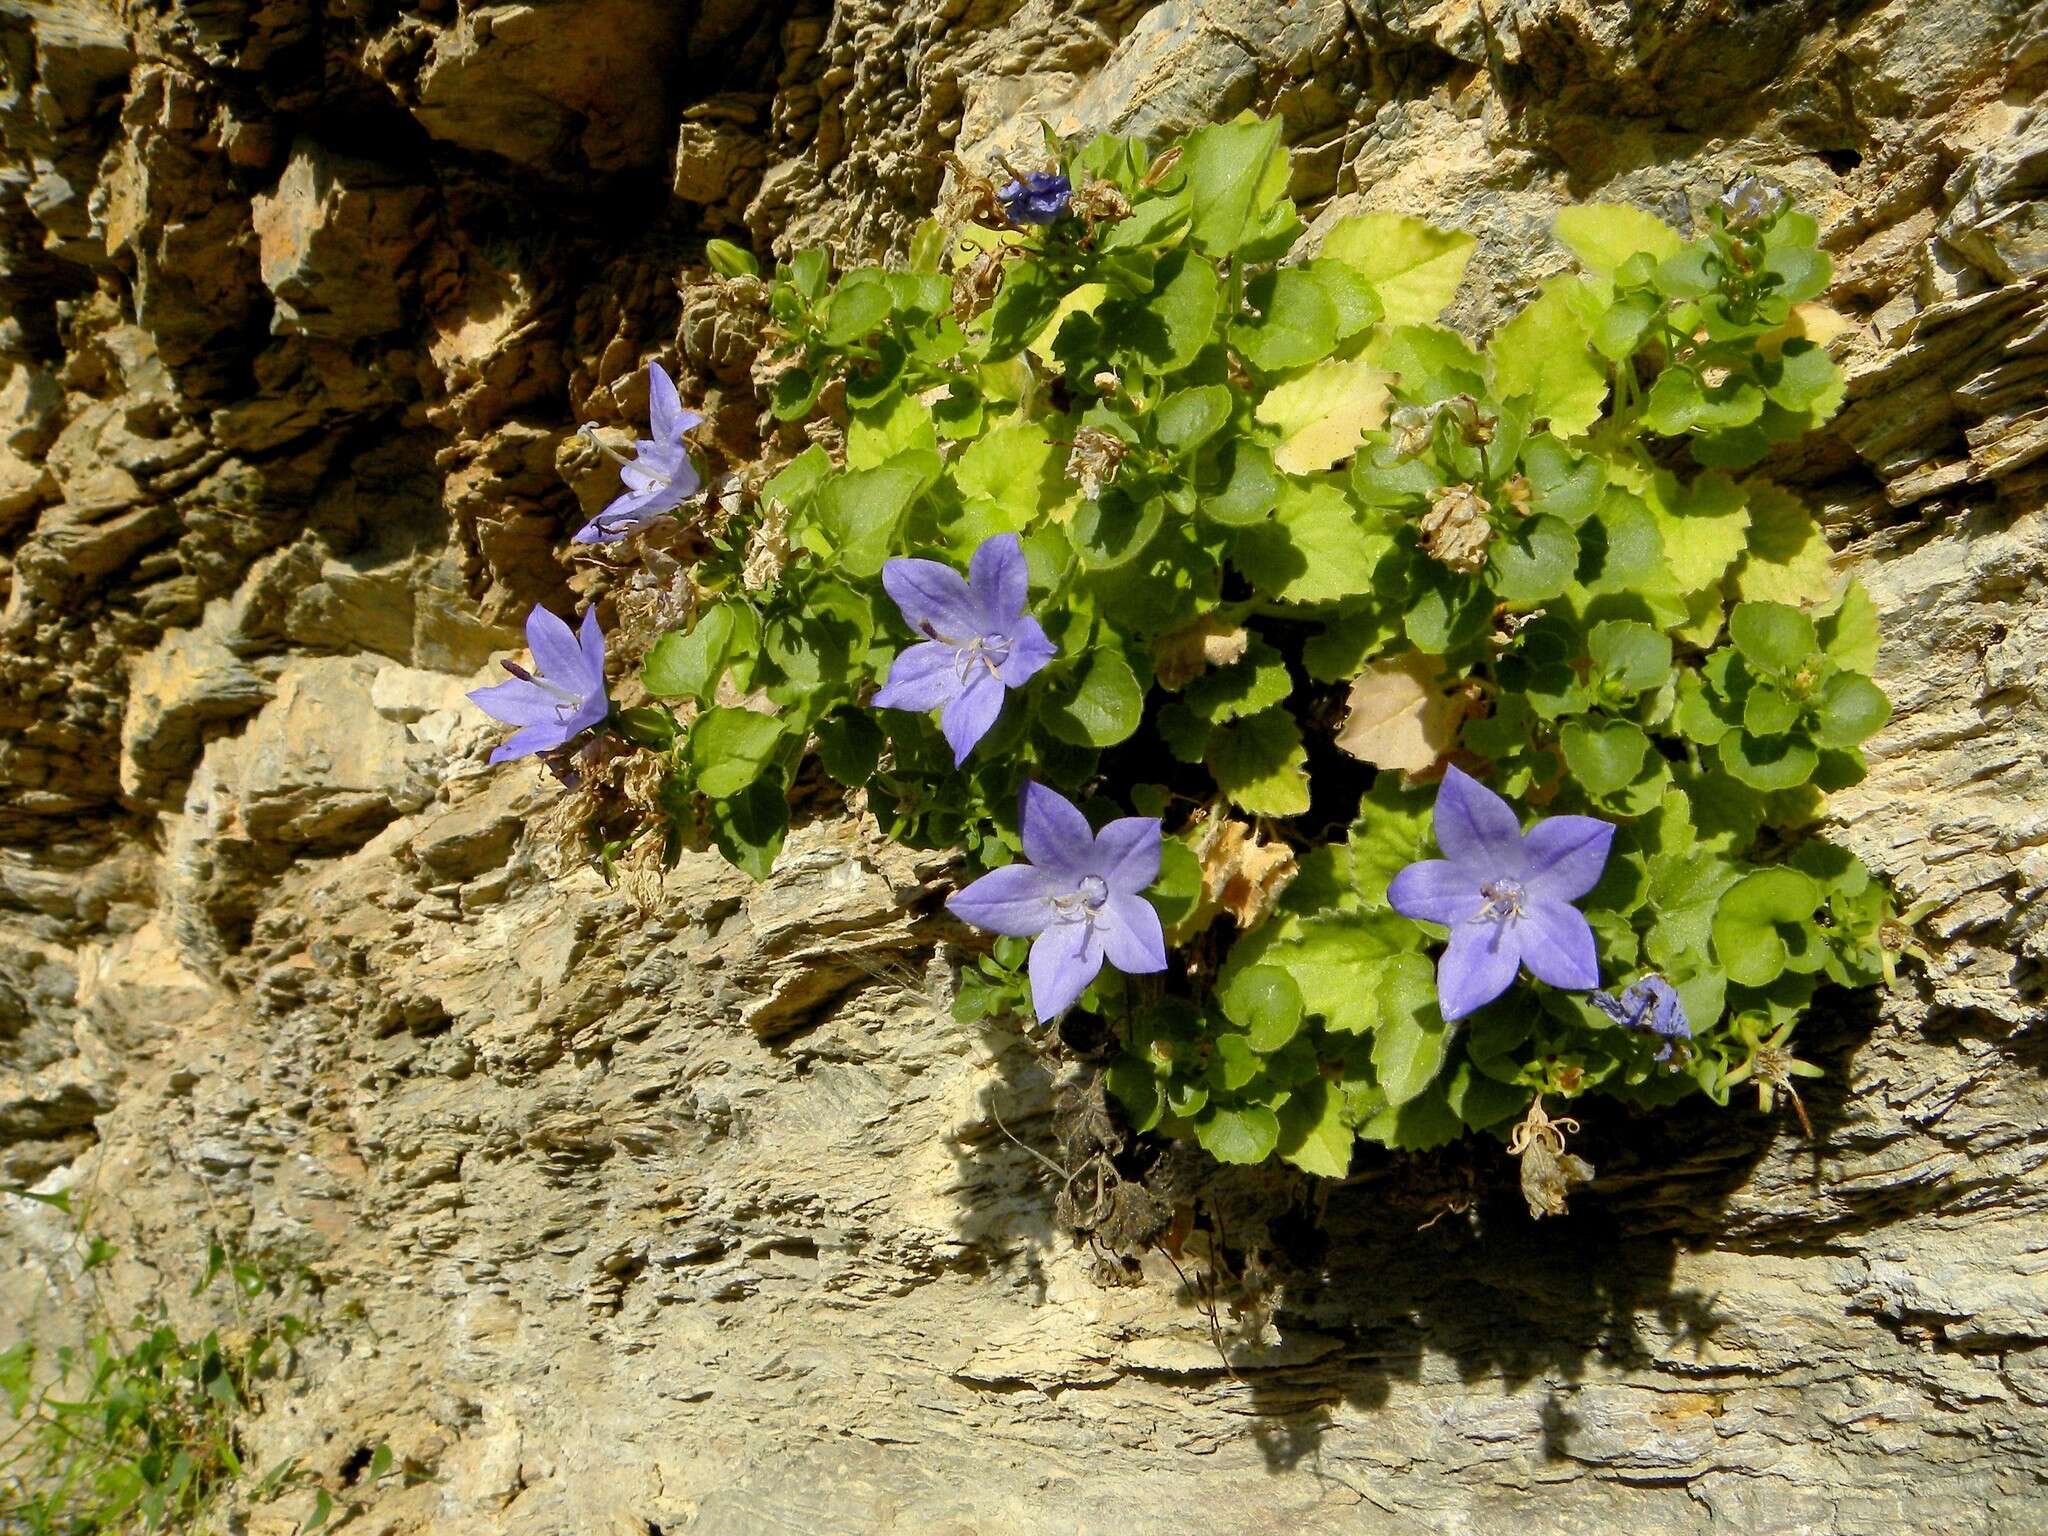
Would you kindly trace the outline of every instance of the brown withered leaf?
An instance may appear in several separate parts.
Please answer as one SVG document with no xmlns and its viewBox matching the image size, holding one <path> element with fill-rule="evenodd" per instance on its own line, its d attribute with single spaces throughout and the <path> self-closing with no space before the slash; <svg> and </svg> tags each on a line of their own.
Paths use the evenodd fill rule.
<svg viewBox="0 0 2048 1536">
<path fill-rule="evenodd" d="M 1334 742 L 1344 752 L 1379 767 L 1413 774 L 1429 769 L 1453 746 L 1468 703 L 1462 695 L 1446 692 L 1440 685 L 1441 658 L 1410 652 L 1402 656 L 1374 663 L 1350 685 L 1345 721 Z"/>
<path fill-rule="evenodd" d="M 1594 1167 L 1574 1153 L 1553 1150 L 1546 1141 L 1538 1140 L 1531 1143 L 1522 1154 L 1520 1177 L 1521 1187 L 1532 1218 L 1566 1214 L 1568 1195 L 1573 1188 L 1591 1182 L 1595 1175 Z"/>
<path fill-rule="evenodd" d="M 1208 668 L 1227 666 L 1242 658 L 1248 646 L 1249 635 L 1245 628 L 1210 617 L 1186 628 L 1161 635 L 1154 642 L 1155 670 L 1160 687 L 1176 692 Z"/>
<path fill-rule="evenodd" d="M 1218 814 L 1205 824 L 1192 845 L 1202 872 L 1203 900 L 1187 929 L 1198 932 L 1219 912 L 1228 912 L 1246 932 L 1258 924 L 1298 872 L 1294 851 L 1284 844 L 1259 841 L 1250 825 Z"/>
</svg>

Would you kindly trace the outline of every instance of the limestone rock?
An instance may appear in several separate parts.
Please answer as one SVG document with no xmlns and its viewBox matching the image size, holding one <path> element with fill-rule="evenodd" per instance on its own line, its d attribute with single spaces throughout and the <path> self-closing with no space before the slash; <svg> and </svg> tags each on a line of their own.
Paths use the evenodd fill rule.
<svg viewBox="0 0 2048 1536">
<path fill-rule="evenodd" d="M 97 1190 L 107 1301 L 215 1323 L 185 1292 L 207 1235 L 308 1259 L 326 1283 L 300 1362 L 241 1427 L 256 1467 L 296 1459 L 389 1536 L 667 1531 L 2030 1531 L 2048 1524 L 2042 965 L 2048 961 L 2048 540 L 2041 6 L 1910 0 L 1833 7 L 1590 0 L 836 1 L 493 0 L 490 4 L 39 0 L 0 13 L 0 1177 Z M 1824 510 L 1838 557 L 1875 595 L 1895 716 L 1830 829 L 1930 911 L 1927 971 L 1812 1022 L 1814 1140 L 1741 1104 L 1626 1118 L 1587 1106 L 1571 1150 L 1600 1172 L 1561 1216 L 1531 1225 L 1508 1158 L 1478 1140 L 1420 1159 L 1359 1157 L 1352 1179 L 1314 1194 L 1174 1155 L 1159 1188 L 1203 1191 L 1218 1224 L 1127 1268 L 1056 1224 L 1095 1196 L 1067 1178 L 1074 1087 L 1046 1040 L 949 1013 L 966 936 L 936 911 L 954 871 L 815 801 L 763 885 L 693 851 L 660 881 L 628 858 L 617 889 L 578 858 L 573 805 L 535 764 L 483 765 L 500 732 L 462 698 L 534 602 L 620 604 L 639 572 L 564 537 L 617 480 L 574 430 L 642 422 L 645 359 L 674 362 L 730 480 L 759 472 L 761 288 L 707 277 L 703 239 L 897 253 L 942 189 L 947 156 L 1038 155 L 1039 129 L 1170 131 L 1250 107 L 1282 119 L 1311 236 L 1354 210 L 1413 212 L 1480 241 L 1449 322 L 1483 332 L 1567 260 L 1547 226 L 1565 200 L 1627 201 L 1686 225 L 1741 171 L 1777 179 L 1822 221 L 1850 398 L 1829 430 L 1769 466 Z M 74 1244 L 55 1213 L 0 1195 L 0 1318 L 43 1329 L 77 1285 Z M 310 1512 L 305 1490 L 222 1519 L 283 1536 Z M 425 1478 L 362 1479 L 362 1450 L 385 1441 Z"/>
<path fill-rule="evenodd" d="M 405 321 L 409 260 L 425 235 L 432 202 L 430 190 L 407 182 L 394 170 L 331 152 L 312 140 L 295 142 L 275 191 L 252 200 L 252 224 L 258 237 L 260 275 L 278 303 L 272 329 L 349 342 L 395 330 Z"/>
</svg>

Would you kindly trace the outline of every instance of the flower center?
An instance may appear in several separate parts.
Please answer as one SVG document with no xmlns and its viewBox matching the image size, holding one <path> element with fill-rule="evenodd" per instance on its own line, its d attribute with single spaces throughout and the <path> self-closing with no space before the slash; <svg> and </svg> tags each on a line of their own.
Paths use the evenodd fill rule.
<svg viewBox="0 0 2048 1536">
<path fill-rule="evenodd" d="M 1503 878 L 1484 883 L 1480 888 L 1484 903 L 1472 920 L 1476 922 L 1491 922 L 1502 923 L 1522 916 L 1525 893 L 1523 885 L 1519 881 Z"/>
<path fill-rule="evenodd" d="M 977 635 L 963 641 L 953 642 L 957 649 L 955 664 L 957 677 L 963 684 L 977 667 L 984 668 L 993 676 L 999 676 L 999 669 L 1009 658 L 1011 643 L 1009 636 L 997 632 L 985 635 Z"/>
<path fill-rule="evenodd" d="M 1081 878 L 1073 892 L 1051 899 L 1051 905 L 1061 921 L 1092 921 L 1106 902 L 1109 892 L 1105 879 L 1095 875 L 1088 875 Z"/>
</svg>

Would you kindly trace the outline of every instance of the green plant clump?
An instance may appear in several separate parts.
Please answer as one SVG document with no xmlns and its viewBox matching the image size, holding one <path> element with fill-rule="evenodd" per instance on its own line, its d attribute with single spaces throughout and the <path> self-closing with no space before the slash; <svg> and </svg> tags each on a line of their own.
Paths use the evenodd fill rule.
<svg viewBox="0 0 2048 1536">
<path fill-rule="evenodd" d="M 259 1401 L 262 1384 L 288 1371 L 308 1325 L 282 1303 L 310 1276 L 301 1268 L 290 1274 L 231 1254 L 220 1242 L 209 1242 L 194 1298 L 225 1280 L 236 1324 L 192 1339 L 173 1325 L 162 1308 L 119 1325 L 98 1302 L 97 1277 L 114 1253 L 102 1237 L 83 1238 L 83 1212 L 78 1219 L 81 1279 L 90 1303 L 77 1343 L 45 1351 L 23 1338 L 0 1350 L 0 1395 L 13 1426 L 0 1436 L 0 1531 L 28 1536 L 107 1536 L 131 1532 L 194 1532 L 216 1528 L 224 1496 L 236 1489 L 262 1503 L 296 1490 L 311 1490 L 314 1499 L 301 1531 L 320 1530 L 336 1507 L 334 1496 L 293 1459 L 257 1475 L 247 1467 L 237 1421 Z M 7 1192 L 74 1215 L 69 1193 L 45 1194 L 16 1189 Z M 393 1452 L 380 1444 L 366 1468 L 373 1481 L 392 1474 Z"/>
<path fill-rule="evenodd" d="M 1356 1141 L 1424 1149 L 1593 1092 L 1639 1105 L 1792 1089 L 1788 1033 L 1822 984 L 1873 985 L 1899 948 L 1887 892 L 1852 855 L 1812 832 L 1828 794 L 1863 777 L 1862 743 L 1887 722 L 1872 601 L 1837 575 L 1811 513 L 1753 467 L 1839 408 L 1815 221 L 1752 180 L 1707 210 L 1695 239 L 1632 207 L 1568 208 L 1555 234 L 1576 261 L 1479 348 L 1439 322 L 1476 242 L 1407 217 L 1373 212 L 1333 222 L 1306 256 L 1278 124 L 1247 119 L 1201 129 L 1159 152 L 1114 136 L 1047 150 L 1067 189 L 1056 217 L 1003 218 L 1015 189 L 982 188 L 980 222 L 924 226 L 904 270 L 845 270 L 806 250 L 772 275 L 775 416 L 830 424 L 715 533 L 692 622 L 652 647 L 642 680 L 658 704 L 613 717 L 615 730 L 663 756 L 666 852 L 709 844 L 752 875 L 766 875 L 788 828 L 792 787 L 814 762 L 907 844 L 960 848 L 984 872 L 1020 860 L 1019 793 L 1028 781 L 1064 792 L 1092 820 L 1158 817 L 1165 849 L 1149 893 L 1173 956 L 1163 973 L 1101 972 L 1078 1000 L 1118 1032 L 1110 1087 L 1138 1129 L 1194 1139 L 1219 1159 L 1344 1175 Z M 1519 978 L 1494 1000 L 1447 1025 L 1434 957 L 1447 929 L 1394 910 L 1388 884 L 1432 848 L 1434 784 L 1454 765 L 1530 815 L 1598 818 L 1614 830 L 1597 883 L 1579 902 L 1596 948 L 1600 990 Z M 977 549 L 1015 535 L 1052 660 L 1013 686 L 963 762 L 934 715 L 871 702 L 914 633 L 884 590 L 885 567 L 909 555 L 965 570 Z M 1031 1007 L 1026 935 L 1010 933 L 961 980 L 960 1018 Z M 1613 995 L 1676 995 L 1659 1028 L 1636 1027 Z M 753 275 L 753 257 L 714 242 L 714 266 Z"/>
</svg>

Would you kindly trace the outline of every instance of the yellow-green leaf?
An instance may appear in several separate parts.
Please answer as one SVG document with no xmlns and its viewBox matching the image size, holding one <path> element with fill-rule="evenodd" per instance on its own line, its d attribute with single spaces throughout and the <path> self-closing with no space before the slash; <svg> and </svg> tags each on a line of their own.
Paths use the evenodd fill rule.
<svg viewBox="0 0 2048 1536">
<path fill-rule="evenodd" d="M 1454 296 L 1477 241 L 1469 234 L 1440 230 L 1410 216 L 1388 213 L 1367 213 L 1346 218 L 1333 225 L 1325 237 L 1319 254 L 1346 262 L 1374 285 L 1384 307 L 1383 323 L 1390 326 L 1434 320 Z"/>
<path fill-rule="evenodd" d="M 1361 359 L 1325 361 L 1267 391 L 1255 411 L 1256 419 L 1278 432 L 1282 439 L 1272 455 L 1276 467 L 1290 474 L 1313 474 L 1330 468 L 1355 453 L 1365 432 L 1383 425 L 1387 414 L 1388 375 Z"/>
<path fill-rule="evenodd" d="M 1606 275 L 1636 253 L 1647 253 L 1660 263 L 1677 253 L 1683 244 L 1681 237 L 1663 221 L 1641 209 L 1624 205 L 1590 204 L 1563 208 L 1555 220 L 1554 233 L 1586 269 Z"/>
</svg>

